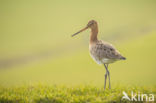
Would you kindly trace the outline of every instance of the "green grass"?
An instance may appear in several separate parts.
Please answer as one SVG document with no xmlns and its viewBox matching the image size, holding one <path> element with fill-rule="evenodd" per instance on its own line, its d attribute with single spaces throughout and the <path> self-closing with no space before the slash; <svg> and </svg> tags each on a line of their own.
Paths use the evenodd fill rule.
<svg viewBox="0 0 156 103">
<path fill-rule="evenodd" d="M 0 103 L 108 103 L 108 102 L 112 103 L 116 103 L 120 102 L 123 95 L 122 92 L 125 91 L 130 96 L 131 91 L 133 91 L 135 93 L 141 92 L 140 93 L 152 94 L 150 93 L 155 94 L 156 92 L 156 88 L 154 87 L 145 87 L 131 86 L 127 87 L 117 86 L 113 89 L 109 90 L 110 89 L 106 89 L 104 92 L 103 88 L 90 85 L 84 85 L 72 87 L 60 86 L 56 86 L 36 85 L 34 85 L 32 86 L 11 87 L 11 88 L 0 87 Z M 121 102 L 127 103 L 130 101 L 124 100 Z"/>
<path fill-rule="evenodd" d="M 87 103 L 85 102 L 94 103 L 105 103 L 120 102 L 123 95 L 122 92 L 124 91 L 130 95 L 131 91 L 136 93 L 141 92 L 139 93 L 156 94 L 155 79 L 155 64 L 154 66 L 155 57 L 153 56 L 156 51 L 155 46 L 155 36 L 156 38 L 155 32 L 147 35 L 142 36 L 141 38 L 137 38 L 119 46 L 118 44 L 117 47 L 121 47 L 118 49 L 122 49 L 123 54 L 127 57 L 127 61 L 122 61 L 115 63 L 110 66 L 111 75 L 112 89 L 111 90 L 107 89 L 104 92 L 103 87 L 104 74 L 105 70 L 104 70 L 103 66 L 98 66 L 95 62 L 91 60 L 90 56 L 88 54 L 88 50 L 84 49 L 81 50 L 77 53 L 73 53 L 67 56 L 60 57 L 54 60 L 48 59 L 50 60 L 45 61 L 40 64 L 34 64 L 28 65 L 23 68 L 19 67 L 3 70 L 1 70 L 0 74 L 0 81 L 1 85 L 0 90 L 0 103 L 32 103 Z M 129 103 L 130 102 L 125 100 L 121 102 Z M 36 84 L 41 83 L 41 86 Z M 143 59 L 146 58 L 146 60 Z M 150 60 L 150 62 L 147 61 Z"/>
</svg>

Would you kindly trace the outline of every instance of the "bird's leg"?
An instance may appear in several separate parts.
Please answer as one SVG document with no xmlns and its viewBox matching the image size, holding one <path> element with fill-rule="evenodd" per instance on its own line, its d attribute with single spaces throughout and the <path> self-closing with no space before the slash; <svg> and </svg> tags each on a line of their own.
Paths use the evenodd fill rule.
<svg viewBox="0 0 156 103">
<path fill-rule="evenodd" d="M 105 79 L 104 84 L 104 91 L 106 87 L 107 74 L 107 70 L 106 67 L 107 68 L 105 64 L 104 65 L 105 69 L 106 69 L 106 74 L 104 75 Z"/>
<path fill-rule="evenodd" d="M 108 63 L 107 65 L 106 69 L 107 67 L 107 72 L 109 79 L 109 89 L 111 89 L 110 77 L 110 73 L 108 69 Z"/>
<path fill-rule="evenodd" d="M 104 76 L 105 76 L 104 88 L 105 91 L 106 85 L 107 75 L 107 71 Z"/>
</svg>

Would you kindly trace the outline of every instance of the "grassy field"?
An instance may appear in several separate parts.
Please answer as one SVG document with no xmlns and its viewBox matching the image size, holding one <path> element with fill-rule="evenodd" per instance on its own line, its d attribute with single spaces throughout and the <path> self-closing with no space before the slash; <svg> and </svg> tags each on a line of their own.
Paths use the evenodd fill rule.
<svg viewBox="0 0 156 103">
<path fill-rule="evenodd" d="M 74 1 L 70 0 L 47 0 L 43 2 L 42 0 L 33 1 L 25 0 L 18 1 L 4 0 L 6 1 L 1 0 L 0 3 L 0 60 L 0 102 L 38 102 L 40 103 L 47 102 L 111 102 L 115 101 L 119 102 L 121 98 L 123 90 L 129 92 L 132 90 L 137 92 L 138 91 L 146 93 L 155 93 L 156 80 L 155 77 L 156 67 L 155 63 L 156 59 L 156 17 L 156 2 L 153 0 L 148 0 L 126 1 L 122 0 L 116 1 L 117 0 L 109 1 L 101 0 L 97 1 L 85 0 Z M 70 36 L 86 25 L 92 18 L 98 22 L 99 32 L 98 38 L 111 43 L 128 59 L 125 61 L 119 61 L 110 65 L 109 66 L 110 74 L 111 76 L 112 90 L 103 91 L 103 87 L 105 70 L 103 66 L 97 65 L 92 59 L 89 54 L 88 48 L 89 34 L 89 30 L 88 30 L 73 38 Z"/>
<path fill-rule="evenodd" d="M 37 85 L 33 86 L 24 86 L 18 87 L 4 88 L 0 88 L 1 89 L 0 94 L 0 103 L 118 103 L 120 102 L 125 103 L 129 103 L 131 102 L 125 99 L 121 100 L 122 96 L 123 96 L 122 92 L 125 91 L 130 97 L 131 95 L 131 91 L 138 94 L 139 91 L 140 95 L 142 93 L 149 93 L 150 95 L 151 91 L 154 95 L 156 92 L 156 91 L 155 87 L 148 88 L 146 87 L 125 87 L 117 86 L 113 89 L 109 90 L 110 89 L 106 89 L 104 92 L 103 88 L 87 85 L 83 85 L 70 88 L 65 86 L 50 86 Z M 142 103 L 143 101 L 139 101 L 139 103 Z M 144 100 L 145 102 L 146 98 L 144 98 Z"/>
<path fill-rule="evenodd" d="M 125 54 L 132 53 L 127 56 L 127 62 L 123 61 L 112 65 L 110 70 L 111 74 L 112 90 L 106 89 L 106 91 L 103 90 L 104 72 L 105 72 L 104 68 L 95 64 L 87 54 L 89 53 L 85 49 L 76 54 L 73 54 L 68 57 L 60 58 L 54 60 L 50 60 L 44 62 L 46 63 L 31 65 L 27 66 L 24 68 L 18 67 L 5 70 L 1 70 L 0 74 L 0 81 L 1 85 L 0 90 L 0 103 L 20 103 L 24 102 L 31 103 L 95 103 L 122 102 L 129 103 L 128 100 L 121 101 L 122 96 L 123 96 L 122 92 L 125 91 L 130 95 L 131 91 L 138 93 L 138 92 L 142 93 L 151 94 L 149 93 L 155 94 L 156 92 L 155 82 L 156 84 L 155 75 L 155 64 L 154 66 L 155 57 L 147 54 L 154 54 L 156 51 L 155 39 L 156 37 L 155 33 L 151 33 L 151 34 L 143 36 L 142 38 L 134 40 L 131 42 L 120 45 L 120 48 L 128 47 L 123 50 Z M 144 64 L 140 66 L 140 62 Z M 142 50 L 147 52 L 142 53 Z M 75 59 L 77 62 L 72 62 Z M 152 62 L 148 62 L 148 59 Z M 72 67 L 76 64 L 77 66 Z M 145 57 L 147 60 L 144 60 Z M 144 44 L 142 47 L 142 43 Z M 82 86 L 79 84 L 83 84 Z"/>
</svg>

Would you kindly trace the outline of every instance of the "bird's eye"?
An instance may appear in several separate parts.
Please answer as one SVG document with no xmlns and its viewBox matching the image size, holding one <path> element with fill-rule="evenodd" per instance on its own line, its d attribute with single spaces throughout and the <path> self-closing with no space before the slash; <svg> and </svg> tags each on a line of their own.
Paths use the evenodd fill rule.
<svg viewBox="0 0 156 103">
<path fill-rule="evenodd" d="M 90 23 L 89 24 L 89 25 L 93 25 L 93 22 L 92 22 Z"/>
</svg>

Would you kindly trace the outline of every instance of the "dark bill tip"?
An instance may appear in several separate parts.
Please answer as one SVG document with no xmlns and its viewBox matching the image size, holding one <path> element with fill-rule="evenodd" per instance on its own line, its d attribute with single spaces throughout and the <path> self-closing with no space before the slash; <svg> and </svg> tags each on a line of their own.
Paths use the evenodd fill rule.
<svg viewBox="0 0 156 103">
<path fill-rule="evenodd" d="M 72 37 L 82 32 L 87 29 L 88 29 L 88 26 L 84 28 L 72 35 L 70 36 Z"/>
</svg>

